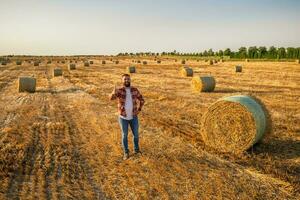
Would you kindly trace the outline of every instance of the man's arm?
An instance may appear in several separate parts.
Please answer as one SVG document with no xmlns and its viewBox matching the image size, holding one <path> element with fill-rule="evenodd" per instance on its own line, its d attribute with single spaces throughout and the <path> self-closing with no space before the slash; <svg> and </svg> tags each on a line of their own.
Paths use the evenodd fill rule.
<svg viewBox="0 0 300 200">
<path fill-rule="evenodd" d="M 115 86 L 113 91 L 112 92 L 109 96 L 110 101 L 111 100 L 115 100 L 118 96 L 118 90 L 116 88 L 116 86 Z"/>
<path fill-rule="evenodd" d="M 141 111 L 143 106 L 145 102 L 145 101 L 143 97 L 137 88 L 137 99 L 139 100 L 140 104 L 138 110 Z"/>
</svg>

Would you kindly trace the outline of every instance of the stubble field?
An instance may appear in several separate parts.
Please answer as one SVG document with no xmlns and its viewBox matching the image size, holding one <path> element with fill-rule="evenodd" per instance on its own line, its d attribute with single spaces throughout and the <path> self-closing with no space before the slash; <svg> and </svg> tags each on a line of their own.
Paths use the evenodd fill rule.
<svg viewBox="0 0 300 200">
<path fill-rule="evenodd" d="M 108 60 L 104 66 L 98 59 L 89 67 L 84 67 L 82 61 L 76 64 L 76 70 L 69 71 L 66 64 L 57 63 L 47 64 L 43 62 L 38 66 L 27 63 L 18 66 L 13 63 L 0 67 L 0 199 L 134 199 L 300 199 L 300 64 L 289 62 L 223 62 L 211 66 L 204 62 L 188 61 L 187 65 L 193 67 L 194 75 L 213 75 L 217 83 L 214 93 L 194 93 L 190 87 L 191 77 L 180 77 L 179 72 L 181 64 L 172 60 L 162 60 L 161 65 L 150 59 L 147 65 L 133 63 L 131 59 L 122 59 L 118 65 Z M 236 94 L 252 94 L 261 100 L 269 111 L 272 119 L 272 133 L 266 135 L 262 142 L 256 145 L 242 155 L 233 155 L 220 153 L 204 145 L 200 135 L 201 117 L 211 104 L 222 97 Z M 121 135 L 117 119 L 117 106 L 115 101 L 109 101 L 108 96 L 115 84 L 121 87 L 121 76 L 131 64 L 136 65 L 137 73 L 131 75 L 132 85 L 137 87 L 143 95 L 146 102 L 139 116 L 140 124 L 140 144 L 143 155 L 129 157 L 127 161 L 122 161 Z M 37 91 L 33 93 L 18 93 L 18 76 L 33 76 L 37 78 Z M 58 66 L 63 69 L 63 77 L 52 77 L 52 69 Z M 235 73 L 235 67 L 238 63 L 243 66 L 243 73 Z M 131 133 L 128 141 L 132 150 Z"/>
</svg>

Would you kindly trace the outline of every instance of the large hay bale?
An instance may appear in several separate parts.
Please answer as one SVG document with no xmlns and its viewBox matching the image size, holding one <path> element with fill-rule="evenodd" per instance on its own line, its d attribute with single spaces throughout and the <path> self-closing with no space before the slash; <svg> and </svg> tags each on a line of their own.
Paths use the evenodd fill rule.
<svg viewBox="0 0 300 200">
<path fill-rule="evenodd" d="M 147 61 L 143 61 L 143 65 L 147 65 Z"/>
<path fill-rule="evenodd" d="M 62 69 L 60 68 L 55 68 L 53 71 L 53 77 L 60 76 L 62 76 Z"/>
<path fill-rule="evenodd" d="M 180 73 L 182 76 L 187 77 L 192 77 L 193 75 L 193 69 L 189 67 L 185 66 L 181 68 Z"/>
<path fill-rule="evenodd" d="M 119 64 L 119 61 L 117 60 L 116 59 L 115 64 Z"/>
<path fill-rule="evenodd" d="M 245 62 L 249 62 L 249 59 L 245 59 Z"/>
<path fill-rule="evenodd" d="M 161 60 L 157 60 L 157 63 L 160 64 L 161 64 Z"/>
<path fill-rule="evenodd" d="M 217 60 L 213 60 L 213 63 L 217 64 L 219 62 Z"/>
<path fill-rule="evenodd" d="M 75 70 L 76 69 L 76 65 L 74 63 L 70 63 L 72 64 L 69 64 L 69 70 Z"/>
<path fill-rule="evenodd" d="M 34 66 L 39 66 L 40 62 L 39 61 L 35 61 L 34 64 Z"/>
<path fill-rule="evenodd" d="M 187 61 L 183 60 L 182 59 L 181 64 L 186 64 L 186 62 Z"/>
<path fill-rule="evenodd" d="M 22 61 L 16 61 L 16 65 L 22 65 Z"/>
<path fill-rule="evenodd" d="M 192 82 L 191 80 L 191 85 L 194 91 L 199 92 L 210 92 L 214 91 L 216 85 L 216 81 L 215 81 L 214 77 L 210 76 L 196 76 L 198 77 L 193 77 Z"/>
<path fill-rule="evenodd" d="M 31 92 L 31 93 L 35 92 L 36 86 L 36 79 L 33 77 L 19 77 L 18 85 L 19 91 L 20 92 Z"/>
<path fill-rule="evenodd" d="M 85 62 L 84 65 L 85 67 L 89 67 L 90 66 L 89 62 Z"/>
<path fill-rule="evenodd" d="M 137 63 L 141 63 L 140 59 L 139 61 L 138 59 Z"/>
<path fill-rule="evenodd" d="M 106 64 L 106 61 L 104 60 L 103 59 L 102 64 Z"/>
<path fill-rule="evenodd" d="M 136 73 L 136 69 L 135 66 L 129 66 L 128 68 L 127 66 L 127 71 L 130 73 Z"/>
<path fill-rule="evenodd" d="M 63 64 L 65 64 L 65 60 L 64 60 L 60 62 Z"/>
<path fill-rule="evenodd" d="M 50 60 L 46 62 L 48 63 L 46 64 L 51 64 L 51 60 Z"/>
<path fill-rule="evenodd" d="M 236 72 L 242 72 L 242 66 L 238 65 L 236 67 Z"/>
<path fill-rule="evenodd" d="M 248 149 L 260 140 L 261 140 L 269 126 L 268 121 L 268 115 L 263 105 L 256 99 L 250 96 L 240 95 L 232 96 L 222 98 L 209 107 L 207 111 L 203 116 L 202 120 L 201 133 L 204 143 L 209 146 L 222 152 L 229 152 L 237 154 L 242 152 Z"/>
<path fill-rule="evenodd" d="M 209 65 L 213 65 L 214 61 L 213 63 L 213 60 L 209 60 L 208 63 Z"/>
</svg>

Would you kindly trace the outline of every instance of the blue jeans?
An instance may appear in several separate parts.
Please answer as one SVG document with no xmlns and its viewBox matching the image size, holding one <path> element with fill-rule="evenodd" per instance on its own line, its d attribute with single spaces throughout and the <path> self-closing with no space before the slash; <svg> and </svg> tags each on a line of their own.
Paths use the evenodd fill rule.
<svg viewBox="0 0 300 200">
<path fill-rule="evenodd" d="M 139 139 L 138 132 L 139 126 L 138 117 L 136 116 L 134 116 L 133 119 L 129 120 L 126 120 L 120 117 L 119 118 L 119 122 L 122 133 L 122 144 L 124 152 L 125 153 L 129 153 L 128 144 L 128 125 L 130 125 L 133 135 L 134 150 L 137 151 L 139 151 Z"/>
</svg>

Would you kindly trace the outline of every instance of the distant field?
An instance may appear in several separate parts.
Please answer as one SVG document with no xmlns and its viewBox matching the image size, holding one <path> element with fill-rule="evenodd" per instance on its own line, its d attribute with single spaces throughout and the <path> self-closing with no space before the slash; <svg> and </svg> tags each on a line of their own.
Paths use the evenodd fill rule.
<svg viewBox="0 0 300 200">
<path fill-rule="evenodd" d="M 213 75 L 217 83 L 214 93 L 194 93 L 190 87 L 191 77 L 181 77 L 178 72 L 182 62 L 163 58 L 160 65 L 153 59 L 147 59 L 147 65 L 132 63 L 135 58 L 119 59 L 120 63 L 116 64 L 108 59 L 104 66 L 101 59 L 93 59 L 94 64 L 84 68 L 82 60 L 76 64 L 76 70 L 68 71 L 69 62 L 48 64 L 44 61 L 38 66 L 23 62 L 21 66 L 11 63 L 0 67 L 0 199 L 29 199 L 33 198 L 50 199 L 95 199 L 99 198 L 126 199 L 300 199 L 300 65 L 293 62 L 258 62 L 230 61 L 209 65 L 203 61 L 190 60 L 185 64 L 193 68 L 195 75 Z M 205 146 L 200 136 L 200 124 L 201 116 L 212 103 L 222 97 L 235 94 L 253 94 L 265 104 L 271 115 L 273 123 L 273 132 L 265 137 L 263 141 L 242 155 L 223 154 Z M 136 65 L 137 74 L 132 74 L 132 85 L 138 87 L 145 99 L 146 103 L 140 116 L 140 137 L 142 156 L 132 157 L 126 161 L 122 161 L 121 136 L 117 120 L 117 103 L 108 100 L 108 96 L 116 82 L 120 87 L 121 75 L 129 65 Z M 37 78 L 37 91 L 33 93 L 18 93 L 17 82 L 18 76 L 33 76 Z M 52 78 L 52 69 L 58 66 L 63 69 L 63 76 Z M 243 73 L 235 73 L 235 65 L 243 65 Z M 132 150 L 131 133 L 129 143 Z"/>
</svg>

